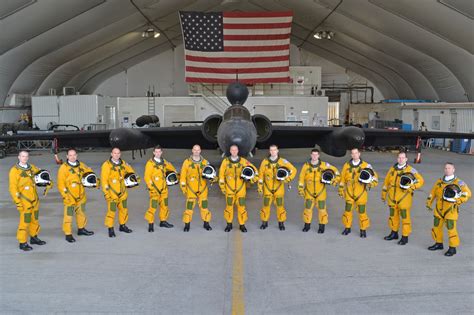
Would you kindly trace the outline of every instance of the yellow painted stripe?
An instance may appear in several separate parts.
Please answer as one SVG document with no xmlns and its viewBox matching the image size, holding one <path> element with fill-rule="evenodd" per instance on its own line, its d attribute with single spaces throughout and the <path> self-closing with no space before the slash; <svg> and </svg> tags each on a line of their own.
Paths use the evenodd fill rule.
<svg viewBox="0 0 474 315">
<path fill-rule="evenodd" d="M 238 315 L 245 314 L 244 295 L 243 269 L 243 264 L 242 241 L 242 234 L 240 231 L 234 234 L 234 243 L 233 264 L 232 287 L 232 314 Z"/>
</svg>

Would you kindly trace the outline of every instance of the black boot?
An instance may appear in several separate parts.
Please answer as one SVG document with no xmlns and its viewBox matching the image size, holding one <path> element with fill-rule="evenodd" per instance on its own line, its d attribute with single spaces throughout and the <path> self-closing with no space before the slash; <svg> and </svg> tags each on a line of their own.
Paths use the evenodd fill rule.
<svg viewBox="0 0 474 315">
<path fill-rule="evenodd" d="M 189 232 L 190 230 L 190 223 L 185 223 L 185 225 L 183 231 L 185 232 Z"/>
<path fill-rule="evenodd" d="M 112 227 L 110 228 L 108 228 L 108 234 L 110 238 L 115 237 L 116 237 L 116 235 L 114 231 L 114 228 Z"/>
<path fill-rule="evenodd" d="M 203 226 L 203 228 L 207 230 L 207 231 L 211 231 L 212 229 L 212 228 L 209 223 L 208 221 L 204 221 Z"/>
<path fill-rule="evenodd" d="M 70 235 L 66 235 L 65 238 L 66 241 L 70 243 L 76 242 L 76 241 L 73 237 L 71 233 Z"/>
<path fill-rule="evenodd" d="M 247 231 L 247 230 L 244 224 L 240 225 L 240 228 L 241 232 L 246 233 Z"/>
<path fill-rule="evenodd" d="M 398 240 L 398 244 L 401 245 L 406 245 L 408 242 L 408 236 L 402 236 L 400 240 L 399 242 Z"/>
<path fill-rule="evenodd" d="M 279 229 L 280 231 L 284 231 L 285 229 L 284 222 L 279 222 L 278 225 L 279 225 Z"/>
<path fill-rule="evenodd" d="M 262 221 L 262 223 L 260 227 L 261 230 L 265 230 L 268 226 L 268 221 Z"/>
<path fill-rule="evenodd" d="M 456 254 L 456 248 L 454 247 L 449 247 L 448 251 L 443 255 L 450 257 L 451 256 L 452 256 Z"/>
<path fill-rule="evenodd" d="M 148 232 L 154 232 L 154 223 L 149 223 L 148 228 Z"/>
<path fill-rule="evenodd" d="M 398 233 L 397 231 L 391 231 L 389 235 L 384 237 L 384 240 L 390 241 L 391 240 L 397 239 L 399 238 Z"/>
<path fill-rule="evenodd" d="M 319 224 L 319 227 L 317 233 L 319 234 L 323 234 L 325 231 L 325 224 Z"/>
<path fill-rule="evenodd" d="M 19 244 L 19 248 L 24 251 L 30 251 L 34 249 L 30 246 L 29 245 L 29 244 L 25 242 L 26 243 L 21 243 Z"/>
<path fill-rule="evenodd" d="M 366 238 L 367 237 L 366 232 L 366 230 L 360 230 L 360 237 L 362 238 Z"/>
<path fill-rule="evenodd" d="M 45 245 L 46 243 L 47 242 L 43 241 L 37 237 L 37 235 L 35 236 L 31 236 L 30 239 L 30 244 L 41 245 Z"/>
<path fill-rule="evenodd" d="M 304 232 L 308 232 L 310 230 L 311 224 L 309 223 L 305 223 L 304 226 L 305 227 L 301 230 Z"/>
<path fill-rule="evenodd" d="M 124 224 L 122 225 L 119 226 L 119 230 L 120 232 L 131 233 L 134 231 L 129 228 Z"/>
<path fill-rule="evenodd" d="M 162 227 L 169 228 L 173 228 L 174 226 L 175 225 L 168 223 L 170 222 L 164 221 L 160 221 L 160 222 L 159 226 Z"/>
<path fill-rule="evenodd" d="M 347 235 L 351 233 L 351 228 L 345 228 L 342 233 L 342 235 Z"/>
<path fill-rule="evenodd" d="M 428 246 L 428 250 L 433 251 L 437 250 L 441 250 L 444 249 L 443 244 L 441 243 L 435 243 L 435 244 L 429 247 Z"/>
<path fill-rule="evenodd" d="M 230 232 L 233 228 L 233 227 L 232 223 L 227 223 L 227 225 L 224 231 L 226 232 Z"/>
<path fill-rule="evenodd" d="M 90 236 L 94 234 L 94 232 L 92 231 L 90 231 L 85 228 L 81 228 L 79 229 L 78 230 L 78 235 Z"/>
</svg>

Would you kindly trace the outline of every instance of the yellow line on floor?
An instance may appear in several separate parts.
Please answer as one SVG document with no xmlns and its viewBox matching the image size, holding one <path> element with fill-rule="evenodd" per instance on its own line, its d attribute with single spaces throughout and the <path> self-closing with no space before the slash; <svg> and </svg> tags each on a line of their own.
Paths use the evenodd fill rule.
<svg viewBox="0 0 474 315">
<path fill-rule="evenodd" d="M 245 314 L 244 295 L 244 291 L 243 270 L 244 268 L 243 263 L 242 240 L 242 236 L 240 231 L 234 234 L 234 242 L 233 263 L 232 286 L 232 314 L 238 315 Z"/>
</svg>

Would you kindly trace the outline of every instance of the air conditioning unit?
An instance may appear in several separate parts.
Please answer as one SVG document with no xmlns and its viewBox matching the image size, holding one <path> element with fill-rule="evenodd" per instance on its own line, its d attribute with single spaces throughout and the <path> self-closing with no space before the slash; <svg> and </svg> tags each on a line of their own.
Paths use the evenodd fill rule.
<svg viewBox="0 0 474 315">
<path fill-rule="evenodd" d="M 48 91 L 48 95 L 51 96 L 56 96 L 57 94 L 57 90 L 53 88 L 50 88 Z"/>
<path fill-rule="evenodd" d="M 318 89 L 317 91 L 316 89 L 315 96 L 317 96 L 321 97 L 326 96 L 326 91 L 322 89 Z"/>
<path fill-rule="evenodd" d="M 75 88 L 73 87 L 63 87 L 63 95 L 73 95 L 77 94 L 75 92 Z"/>
</svg>

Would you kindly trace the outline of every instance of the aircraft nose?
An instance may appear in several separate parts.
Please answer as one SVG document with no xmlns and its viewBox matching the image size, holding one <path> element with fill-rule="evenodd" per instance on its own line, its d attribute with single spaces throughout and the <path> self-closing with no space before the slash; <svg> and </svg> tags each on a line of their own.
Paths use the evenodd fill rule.
<svg viewBox="0 0 474 315">
<path fill-rule="evenodd" d="M 242 142 L 242 137 L 238 136 L 235 136 L 231 138 L 231 143 L 234 144 L 235 144 L 240 147 L 243 141 Z"/>
</svg>

